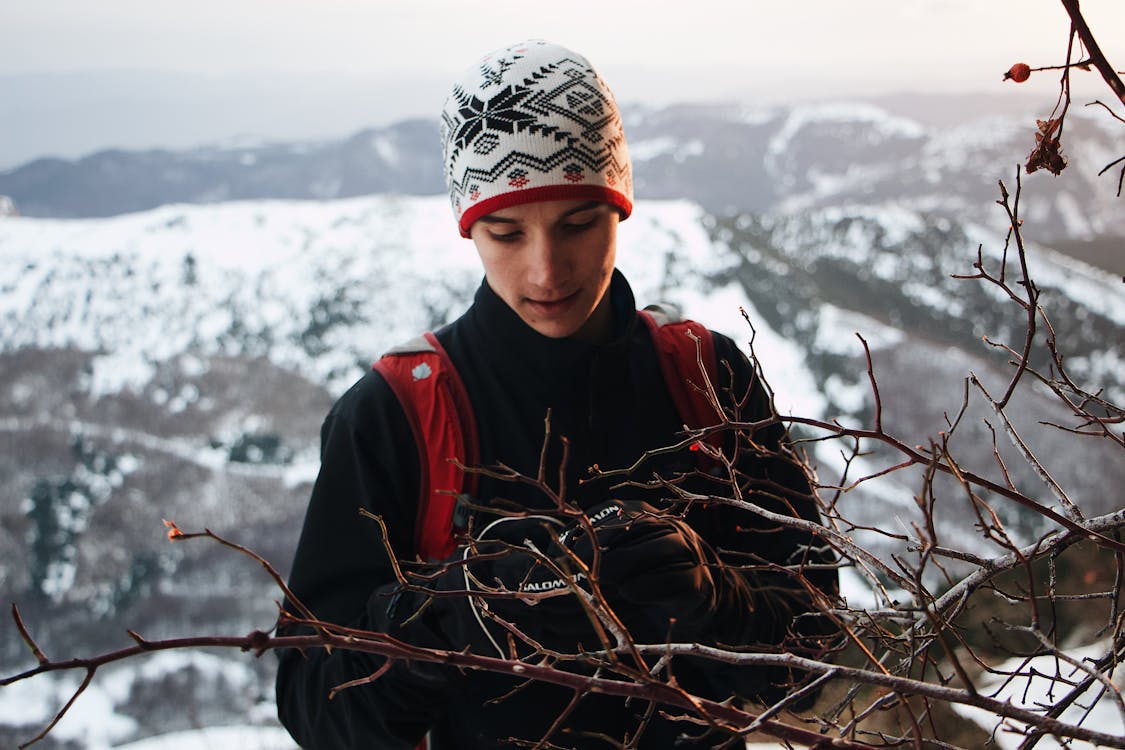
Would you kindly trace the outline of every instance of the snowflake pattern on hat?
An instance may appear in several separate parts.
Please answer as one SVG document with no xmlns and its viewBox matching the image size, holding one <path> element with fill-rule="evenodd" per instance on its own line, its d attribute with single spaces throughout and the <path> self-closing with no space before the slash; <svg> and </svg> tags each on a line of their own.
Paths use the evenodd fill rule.
<svg viewBox="0 0 1125 750">
<path fill-rule="evenodd" d="M 517 44 L 485 56 L 453 89 L 442 112 L 441 129 L 446 182 L 462 236 L 467 236 L 474 220 L 501 208 L 539 200 L 594 199 L 612 203 L 627 217 L 632 207 L 632 173 L 620 115 L 611 91 L 584 57 L 557 45 L 538 40 Z"/>
</svg>

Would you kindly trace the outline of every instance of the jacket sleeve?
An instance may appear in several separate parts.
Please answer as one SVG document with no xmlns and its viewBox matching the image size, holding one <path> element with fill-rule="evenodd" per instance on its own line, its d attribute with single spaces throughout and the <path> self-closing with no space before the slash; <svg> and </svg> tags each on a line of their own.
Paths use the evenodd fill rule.
<svg viewBox="0 0 1125 750">
<path fill-rule="evenodd" d="M 370 372 L 333 406 L 322 427 L 321 469 L 314 486 L 289 580 L 294 596 L 322 620 L 364 629 L 386 632 L 421 646 L 440 646 L 440 642 L 421 619 L 412 624 L 410 634 L 395 629 L 388 611 L 396 585 L 391 560 L 376 523 L 359 515 L 360 507 L 384 517 L 391 547 L 399 558 L 411 556 L 418 490 L 418 455 L 406 418 L 388 386 L 377 373 Z M 329 700 L 332 688 L 373 673 L 382 666 L 383 657 L 344 650 L 307 649 L 281 653 L 276 685 L 279 718 L 300 745 L 308 750 L 342 750 L 361 747 L 414 748 L 440 709 L 451 677 L 440 669 L 417 669 L 398 661 L 374 683 L 341 691 Z"/>
<path fill-rule="evenodd" d="M 818 613 L 809 586 L 833 600 L 839 589 L 832 550 L 815 534 L 771 522 L 758 515 L 727 505 L 718 505 L 701 514 L 697 528 L 720 555 L 725 594 L 716 617 L 715 643 L 741 649 L 791 653 L 812 658 L 819 657 L 837 629 L 830 619 Z M 735 454 L 736 477 L 743 499 L 773 512 L 820 523 L 819 509 L 804 466 L 786 453 L 788 440 L 784 425 L 776 423 L 750 434 L 742 434 L 727 447 Z M 730 339 L 715 333 L 716 354 L 720 362 L 728 362 L 730 370 L 720 364 L 721 397 L 728 398 L 739 422 L 762 421 L 771 415 L 770 399 L 750 362 Z M 738 668 L 713 670 L 728 695 L 733 692 L 771 704 L 788 694 L 807 676 L 779 668 L 757 669 Z"/>
</svg>

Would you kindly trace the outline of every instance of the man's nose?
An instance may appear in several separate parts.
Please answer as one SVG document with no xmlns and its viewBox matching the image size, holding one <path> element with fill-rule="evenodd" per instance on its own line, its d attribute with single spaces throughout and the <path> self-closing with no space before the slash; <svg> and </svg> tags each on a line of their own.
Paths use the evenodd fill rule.
<svg viewBox="0 0 1125 750">
<path fill-rule="evenodd" d="M 561 244 L 547 234 L 542 234 L 535 238 L 532 244 L 529 272 L 529 280 L 533 286 L 544 291 L 559 291 L 569 282 L 571 273 L 571 263 Z"/>
</svg>

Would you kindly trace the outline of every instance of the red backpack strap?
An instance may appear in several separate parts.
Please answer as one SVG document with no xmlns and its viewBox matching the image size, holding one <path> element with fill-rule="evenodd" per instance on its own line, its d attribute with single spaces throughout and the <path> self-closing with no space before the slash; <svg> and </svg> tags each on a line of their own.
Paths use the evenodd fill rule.
<svg viewBox="0 0 1125 750">
<path fill-rule="evenodd" d="M 712 332 L 696 321 L 679 319 L 677 311 L 661 306 L 651 305 L 637 312 L 650 330 L 666 385 L 682 422 L 691 430 L 719 424 L 722 417 L 708 396 L 703 374 L 714 389 L 718 388 L 718 368 Z M 707 442 L 718 449 L 722 447 L 723 435 L 717 432 L 707 437 Z"/>
<path fill-rule="evenodd" d="M 424 560 L 442 560 L 452 554 L 456 546 L 454 515 L 457 498 L 462 493 L 475 494 L 477 476 L 459 469 L 454 460 L 470 467 L 478 462 L 477 433 L 474 413 L 463 383 L 447 353 L 432 333 L 427 334 L 389 351 L 373 364 L 394 392 L 407 417 L 419 454 L 419 493 L 414 542 L 415 554 Z"/>
</svg>

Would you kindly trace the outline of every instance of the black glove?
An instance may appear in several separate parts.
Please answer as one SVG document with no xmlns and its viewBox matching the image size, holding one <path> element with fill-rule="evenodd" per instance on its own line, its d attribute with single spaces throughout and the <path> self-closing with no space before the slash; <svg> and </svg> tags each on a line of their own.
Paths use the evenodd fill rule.
<svg viewBox="0 0 1125 750">
<path fill-rule="evenodd" d="M 570 526 L 560 536 L 560 543 L 565 545 L 589 567 L 594 568 L 594 544 L 601 550 L 595 574 L 604 595 L 638 641 L 661 642 L 673 632 L 676 636 L 693 637 L 709 625 L 717 606 L 723 584 L 719 560 L 713 551 L 686 522 L 644 503 L 611 501 L 587 510 L 595 539 L 580 523 Z M 670 632 L 672 618 L 677 624 Z"/>
<path fill-rule="evenodd" d="M 431 603 L 441 621 L 440 628 L 451 649 L 460 650 L 465 648 L 482 655 L 508 657 L 513 643 L 517 654 L 526 655 L 533 647 L 519 638 L 520 633 L 551 650 L 574 652 L 580 645 L 595 649 L 599 644 L 585 607 L 574 593 L 568 577 L 552 567 L 550 560 L 558 558 L 557 534 L 563 529 L 562 521 L 546 516 L 501 517 L 484 526 L 472 543 L 463 545 L 441 567 L 442 572 L 430 586 L 440 592 Z M 505 627 L 505 623 L 518 631 L 518 635 Z"/>
</svg>

